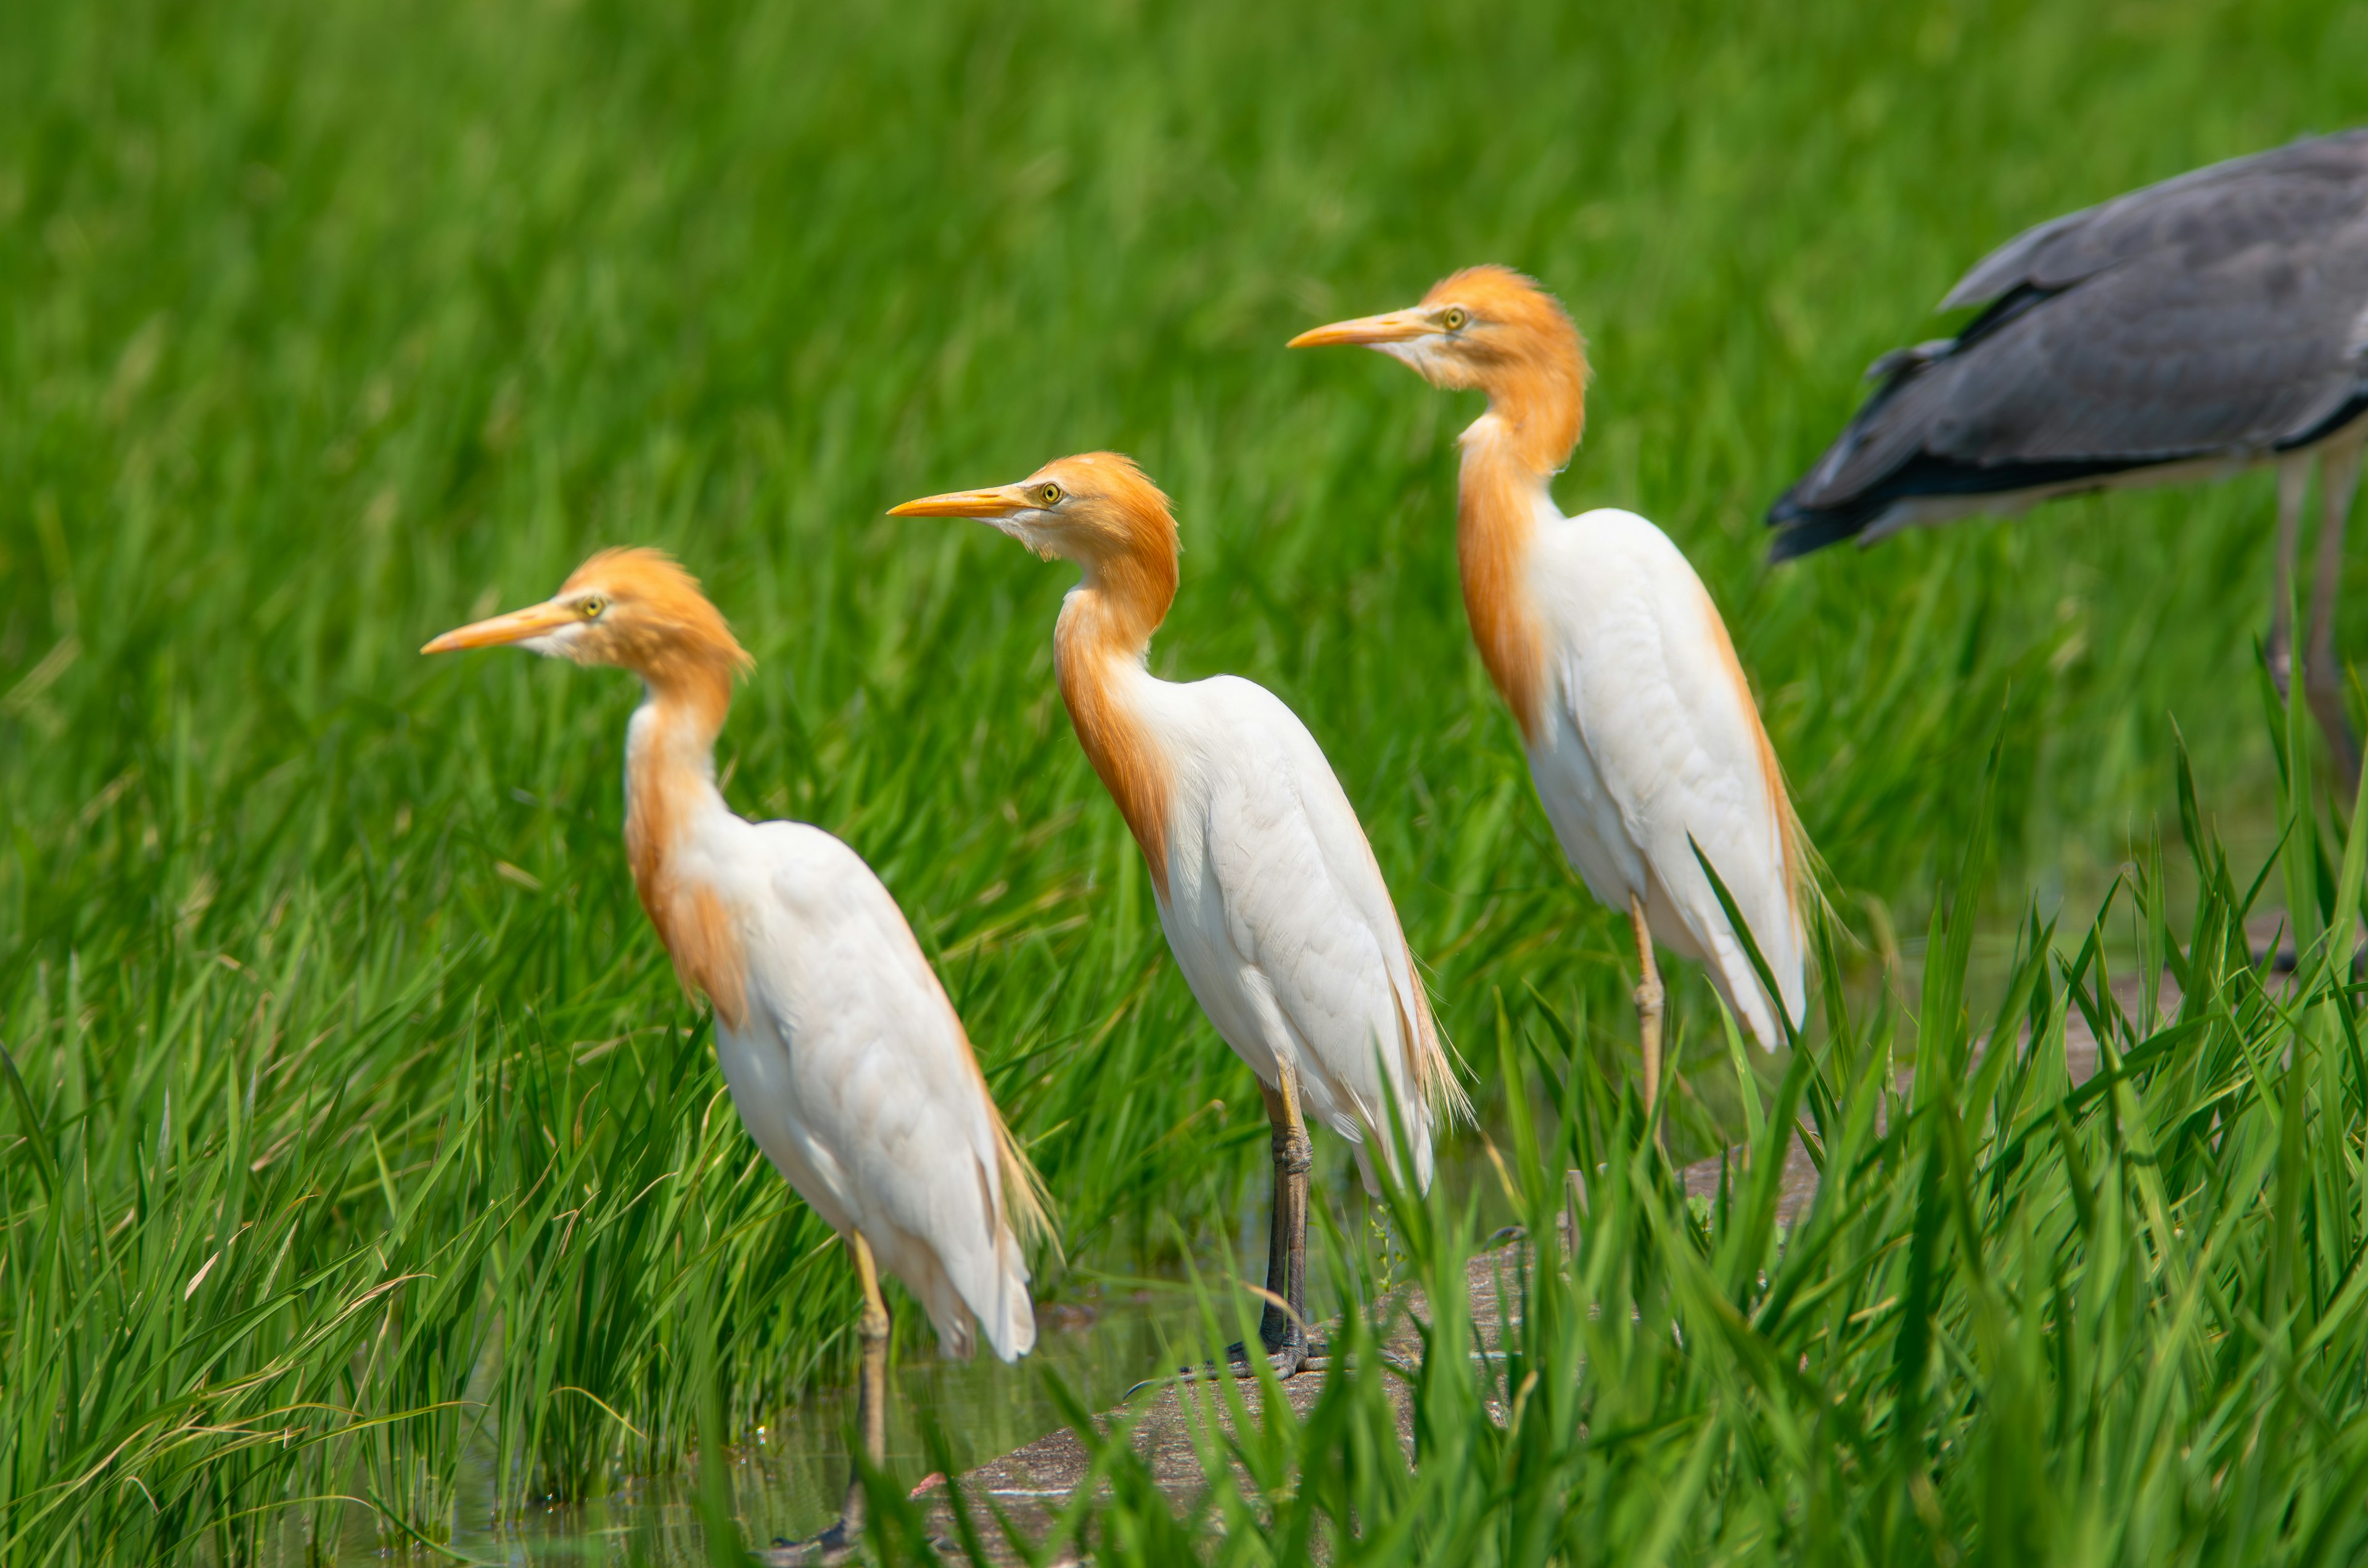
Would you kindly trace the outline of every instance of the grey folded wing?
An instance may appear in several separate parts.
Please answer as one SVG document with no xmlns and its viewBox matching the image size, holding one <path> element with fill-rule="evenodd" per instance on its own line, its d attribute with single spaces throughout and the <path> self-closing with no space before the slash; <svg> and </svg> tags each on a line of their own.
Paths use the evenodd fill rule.
<svg viewBox="0 0 2368 1568">
<path fill-rule="evenodd" d="M 2319 139 L 2194 172 L 2027 231 L 1971 269 L 1943 306 L 1990 305 L 1960 336 L 1882 360 L 1882 384 L 1817 464 L 1770 510 L 1770 523 L 1793 528 L 1830 519 L 1841 538 L 1904 497 L 2025 491 L 2200 457 L 2254 456 L 2309 444 L 2368 411 L 2368 130 Z"/>
</svg>

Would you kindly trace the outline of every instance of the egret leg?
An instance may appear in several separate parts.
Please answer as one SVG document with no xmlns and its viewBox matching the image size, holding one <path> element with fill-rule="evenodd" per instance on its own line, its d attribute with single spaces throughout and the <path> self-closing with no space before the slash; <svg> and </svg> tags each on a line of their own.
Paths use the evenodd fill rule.
<svg viewBox="0 0 2368 1568">
<path fill-rule="evenodd" d="M 2280 460 L 2277 472 L 2278 494 L 2278 528 L 2271 628 L 2265 656 L 2270 675 L 2282 699 L 2289 689 L 2292 651 L 2293 578 L 2296 559 L 2299 521 L 2308 481 L 2308 460 L 2305 454 L 2294 454 Z"/>
<path fill-rule="evenodd" d="M 860 1361 L 858 1387 L 858 1430 L 865 1450 L 875 1467 L 885 1460 L 886 1366 L 892 1322 L 881 1288 L 876 1262 L 866 1240 L 858 1233 L 848 1233 L 848 1244 L 864 1298 L 857 1327 Z M 858 1551 L 864 1528 L 866 1504 L 860 1475 L 851 1473 L 841 1518 L 817 1536 L 799 1542 L 778 1541 L 767 1562 L 784 1564 L 838 1563 L 851 1560 Z"/>
<path fill-rule="evenodd" d="M 1277 1376 L 1284 1378 L 1327 1364 L 1327 1350 L 1310 1343 L 1305 1324 L 1305 1233 L 1313 1146 L 1305 1126 L 1294 1068 L 1279 1060 L 1279 1085 L 1259 1085 L 1272 1127 L 1273 1195 L 1269 1217 L 1269 1248 L 1266 1285 L 1267 1299 L 1260 1323 L 1260 1345 Z M 1237 1342 L 1227 1348 L 1228 1362 L 1235 1377 L 1248 1377 L 1256 1372 L 1247 1346 Z M 1197 1372 L 1190 1366 L 1178 1370 L 1185 1381 L 1217 1375 L 1212 1364 Z"/>
<path fill-rule="evenodd" d="M 1269 1210 L 1269 1244 L 1265 1282 L 1269 1293 L 1287 1299 L 1290 1248 L 1289 1204 L 1287 1199 L 1284 1157 L 1288 1112 L 1282 1092 L 1261 1082 L 1260 1090 L 1270 1120 L 1273 1167 Z M 1282 1343 L 1281 1313 L 1270 1300 L 1261 1312 L 1260 1340 L 1270 1352 Z M 1247 1355 L 1237 1345 L 1234 1359 L 1246 1362 Z"/>
<path fill-rule="evenodd" d="M 1634 995 L 1639 1017 L 1642 1050 L 1645 1102 L 1656 1142 L 1661 1136 L 1658 1110 L 1662 1057 L 1662 1031 L 1665 994 L 1655 960 L 1652 937 L 1641 897 L 1632 892 L 1629 910 L 1638 953 L 1641 978 Z"/>
<path fill-rule="evenodd" d="M 1260 1338 L 1279 1375 L 1287 1377 L 1302 1369 L 1309 1356 L 1305 1324 L 1305 1231 L 1313 1146 L 1304 1120 L 1294 1067 L 1280 1062 L 1277 1086 L 1260 1085 L 1271 1122 L 1274 1187 L 1267 1287 L 1269 1296 L 1261 1317 Z"/>
<path fill-rule="evenodd" d="M 851 1233 L 851 1245 L 865 1302 L 857 1327 L 862 1364 L 859 1387 L 858 1424 L 866 1454 L 875 1467 L 885 1462 L 886 1372 L 892 1322 L 882 1290 L 876 1263 L 867 1241 L 860 1233 Z M 852 1479 L 845 1514 L 853 1533 L 860 1533 L 862 1520 L 863 1495 L 859 1478 Z"/>
<path fill-rule="evenodd" d="M 1304 1368 L 1309 1356 L 1304 1326 L 1305 1218 L 1312 1148 L 1300 1107 L 1295 1070 L 1279 1062 L 1279 1085 L 1259 1085 L 1272 1128 L 1273 1189 L 1269 1218 L 1269 1248 L 1266 1281 L 1267 1299 L 1260 1321 L 1260 1344 L 1277 1375 L 1287 1378 Z M 1236 1377 L 1253 1375 L 1247 1346 L 1238 1342 L 1228 1347 L 1228 1358 Z"/>
<path fill-rule="evenodd" d="M 2345 527 L 2361 475 L 2362 449 L 2360 441 L 2322 449 L 2320 476 L 2322 519 L 2317 547 L 2305 676 L 2305 696 L 2325 735 L 2348 792 L 2356 794 L 2361 768 L 2361 751 L 2345 712 L 2341 675 L 2334 650 L 2334 622 L 2340 592 Z"/>
</svg>

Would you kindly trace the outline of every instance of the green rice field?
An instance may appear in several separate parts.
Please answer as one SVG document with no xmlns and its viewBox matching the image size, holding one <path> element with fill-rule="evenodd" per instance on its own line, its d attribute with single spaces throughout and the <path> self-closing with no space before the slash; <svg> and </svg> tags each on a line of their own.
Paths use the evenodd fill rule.
<svg viewBox="0 0 2368 1568">
<path fill-rule="evenodd" d="M 882 515 L 909 495 L 1016 479 L 1065 451 L 1128 450 L 1177 500 L 1185 575 L 1154 669 L 1255 677 L 1306 719 L 1360 812 L 1482 1113 L 1429 1198 L 1389 1197 L 1402 1258 L 1382 1261 L 1338 1140 L 1317 1140 L 1326 1311 L 1397 1268 L 1440 1309 L 1419 1364 L 1385 1366 L 1354 1313 L 1315 1414 L 1245 1427 L 1197 1505 L 1174 1505 L 1121 1443 L 1059 1528 L 1109 1562 L 2347 1564 L 2368 1560 L 2368 1074 L 2360 987 L 2324 933 L 2352 927 L 2367 847 L 2309 730 L 2265 686 L 2272 480 L 2091 497 L 1768 568 L 1759 515 L 1848 416 L 1875 354 L 1947 330 L 1930 307 L 1978 256 L 2028 224 L 2209 161 L 2368 119 L 2368 10 L 2316 0 L 1941 0 L 1933 6 L 1019 4 L 630 6 L 616 0 L 28 1 L 0 17 L 0 1565 L 469 1559 L 489 1526 L 655 1485 L 826 1402 L 851 1366 L 856 1286 L 834 1242 L 740 1130 L 707 1034 L 640 913 L 619 843 L 628 678 L 502 653 L 421 659 L 428 636 L 547 594 L 595 547 L 660 544 L 698 572 L 755 658 L 719 756 L 735 809 L 819 823 L 874 865 L 928 948 L 1058 1210 L 1040 1300 L 1092 1306 L 1140 1278 L 1198 1281 L 1221 1334 L 1268 1169 L 1261 1103 L 1169 962 L 1136 847 L 1077 748 L 1052 684 L 1051 624 L 1073 576 L 970 526 Z M 1745 1062 L 1699 975 L 1673 965 L 1674 1157 L 1758 1140 L 1752 1184 L 1689 1206 L 1638 1121 L 1629 937 L 1565 866 L 1465 630 L 1452 540 L 1457 432 L 1479 409 L 1369 355 L 1285 353 L 1306 325 L 1410 303 L 1438 275 L 1485 259 L 1527 269 L 1569 302 L 1595 366 L 1587 438 L 1557 496 L 1653 517 L 1692 558 L 1725 615 L 1829 880 L 1836 918 L 1802 1048 Z M 1509 1354 L 1475 1359 L 1456 1309 L 1466 1250 L 1505 1219 L 1539 1242 Z M 1036 1433 L 964 1428 L 921 1409 L 934 1465 L 872 1478 L 882 1562 L 1005 1548 L 929 1539 L 904 1488 Z M 1795 1116 L 1826 1162 L 1819 1208 L 1780 1230 L 1769 1185 Z M 2290 986 L 2255 966 L 2242 926 L 2280 909 L 2303 939 Z M 2072 1089 L 2063 1046 L 2072 1018 L 2103 1040 L 2106 1072 Z M 2180 986 L 2169 1024 L 2113 1000 L 2112 976 Z M 692 1534 L 711 1562 L 744 1561 L 720 1504 Z M 621 1534 L 592 1560 L 677 1560 Z M 1413 1455 L 1397 1442 L 1392 1385 L 1415 1401 Z M 896 1297 L 904 1362 L 933 1352 Z"/>
</svg>

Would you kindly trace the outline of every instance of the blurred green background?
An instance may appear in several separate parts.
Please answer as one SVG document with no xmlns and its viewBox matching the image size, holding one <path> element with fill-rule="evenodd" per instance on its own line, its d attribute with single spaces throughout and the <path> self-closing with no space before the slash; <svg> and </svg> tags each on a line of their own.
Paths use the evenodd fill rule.
<svg viewBox="0 0 2368 1568">
<path fill-rule="evenodd" d="M 0 1331 L 0 1558 L 206 1527 L 240 1551 L 235 1513 L 370 1467 L 391 1510 L 432 1523 L 469 1437 L 447 1415 L 359 1424 L 467 1394 L 491 1412 L 507 1496 L 577 1494 L 680 1452 L 702 1335 L 745 1424 L 837 1367 L 852 1290 L 836 1256 L 733 1125 L 706 1043 L 637 910 L 618 844 L 626 679 L 509 656 L 419 659 L 434 631 L 546 594 L 593 547 L 659 543 L 699 572 L 758 661 L 722 747 L 736 807 L 820 823 L 871 860 L 924 937 L 1062 1208 L 1071 1259 L 1048 1290 L 1230 1236 L 1264 1149 L 1258 1097 L 1167 963 L 1133 846 L 1071 740 L 1050 681 L 1051 621 L 1071 577 L 975 529 L 880 515 L 909 494 L 1017 478 L 1053 455 L 1101 446 L 1132 451 L 1178 501 L 1185 580 L 1154 667 L 1258 678 L 1308 721 L 1362 814 L 1455 1039 L 1553 1006 L 1624 1061 L 1623 939 L 1561 862 L 1465 633 L 1452 565 L 1453 434 L 1478 411 L 1371 357 L 1281 350 L 1308 324 L 1406 303 L 1454 266 L 1504 260 L 1562 294 L 1591 342 L 1589 433 L 1558 497 L 1641 510 L 1690 553 L 1726 615 L 1848 920 L 1875 952 L 1920 922 L 2002 736 L 2003 911 L 2097 887 L 2171 803 L 2173 720 L 2239 836 L 2272 809 L 2253 651 L 2269 603 L 2270 480 L 2087 500 L 1766 569 L 1759 515 L 1850 414 L 1874 354 L 1939 332 L 1929 307 L 1978 256 L 2028 224 L 2203 163 L 2368 118 L 2368 9 L 2316 3 L 1551 6 L 449 4 L 20 5 L 0 33 L 0 1017 L 24 1089 L 0 1119 L 8 1309 Z M 1707 990 L 1684 978 L 1679 1028 L 1707 1049 Z M 629 1436 L 565 1387 L 633 1414 Z"/>
</svg>

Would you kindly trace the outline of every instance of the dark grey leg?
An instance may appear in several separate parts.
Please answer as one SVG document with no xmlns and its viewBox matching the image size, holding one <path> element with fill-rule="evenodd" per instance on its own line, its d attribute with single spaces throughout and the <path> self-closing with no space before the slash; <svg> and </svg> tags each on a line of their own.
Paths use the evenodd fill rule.
<svg viewBox="0 0 2368 1568">
<path fill-rule="evenodd" d="M 1261 1315 L 1260 1346 L 1277 1376 L 1287 1378 L 1312 1367 L 1320 1369 L 1328 1364 L 1328 1349 L 1311 1345 L 1305 1324 L 1306 1224 L 1313 1146 L 1304 1120 L 1295 1073 L 1289 1065 L 1280 1065 L 1278 1085 L 1260 1085 L 1272 1129 L 1273 1184 L 1266 1288 L 1268 1299 Z M 1256 1369 L 1247 1346 L 1237 1342 L 1227 1348 L 1228 1362 L 1234 1377 L 1254 1376 Z M 1212 1363 L 1199 1369 L 1179 1368 L 1178 1377 L 1187 1381 L 1218 1375 Z M 1149 1383 L 1129 1390 L 1127 1397 Z"/>
<path fill-rule="evenodd" d="M 2305 676 L 2305 697 L 2325 735 L 2348 793 L 2357 793 L 2362 754 L 2345 711 L 2341 673 L 2334 650 L 2334 625 L 2340 595 L 2345 527 L 2361 475 L 2362 445 L 2356 440 L 2320 449 L 2322 519 L 2317 548 Z"/>
<path fill-rule="evenodd" d="M 2281 460 L 2278 468 L 2278 517 L 2271 622 L 2265 654 L 2270 674 L 2282 699 L 2289 689 L 2292 650 L 2293 577 L 2296 560 L 2299 520 L 2305 494 L 2308 477 L 2308 456 L 2298 454 Z"/>
</svg>

